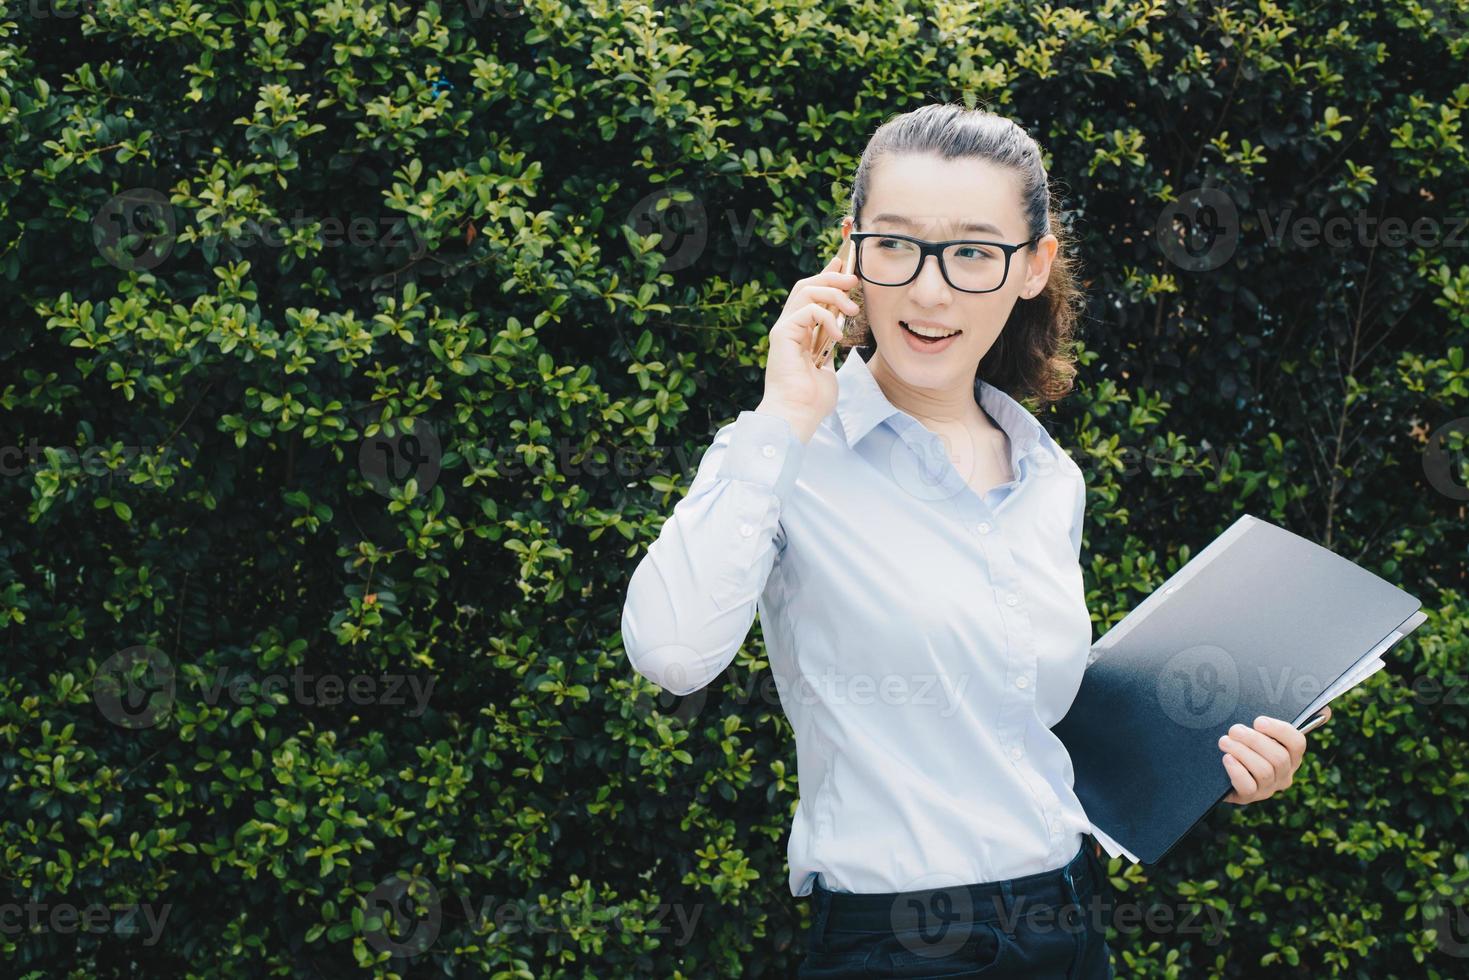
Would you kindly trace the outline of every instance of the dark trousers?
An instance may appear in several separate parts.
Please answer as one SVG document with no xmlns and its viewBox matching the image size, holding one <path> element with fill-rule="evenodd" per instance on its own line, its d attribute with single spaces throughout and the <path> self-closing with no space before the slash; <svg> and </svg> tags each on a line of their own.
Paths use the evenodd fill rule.
<svg viewBox="0 0 1469 980">
<path fill-rule="evenodd" d="M 953 978 L 974 977 L 1037 980 L 1111 980 L 1113 974 L 1104 932 L 1110 915 L 1109 888 L 1089 834 L 1076 855 L 1062 868 L 1002 881 L 910 892 L 857 894 L 828 891 L 817 881 L 811 894 L 813 918 L 808 935 L 808 953 L 797 975 L 804 980 L 852 977 Z"/>
</svg>

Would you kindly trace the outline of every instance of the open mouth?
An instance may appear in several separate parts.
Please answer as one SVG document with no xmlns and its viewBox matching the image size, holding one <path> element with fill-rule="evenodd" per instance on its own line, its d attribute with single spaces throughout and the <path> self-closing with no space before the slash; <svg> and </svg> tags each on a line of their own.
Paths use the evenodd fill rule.
<svg viewBox="0 0 1469 980">
<path fill-rule="evenodd" d="M 905 321 L 899 321 L 901 327 L 908 335 L 925 344 L 937 344 L 960 334 L 962 330 L 942 331 L 924 327 L 914 328 Z"/>
</svg>

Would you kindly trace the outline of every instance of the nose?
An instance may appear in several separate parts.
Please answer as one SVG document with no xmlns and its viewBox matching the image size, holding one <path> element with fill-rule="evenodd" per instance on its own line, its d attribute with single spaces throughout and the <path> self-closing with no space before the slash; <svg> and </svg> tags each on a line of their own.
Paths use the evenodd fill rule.
<svg viewBox="0 0 1469 980">
<path fill-rule="evenodd" d="M 937 255 L 925 256 L 917 277 L 909 286 L 911 296 L 918 305 L 925 307 L 941 306 L 951 298 L 952 290 L 944 279 Z"/>
</svg>

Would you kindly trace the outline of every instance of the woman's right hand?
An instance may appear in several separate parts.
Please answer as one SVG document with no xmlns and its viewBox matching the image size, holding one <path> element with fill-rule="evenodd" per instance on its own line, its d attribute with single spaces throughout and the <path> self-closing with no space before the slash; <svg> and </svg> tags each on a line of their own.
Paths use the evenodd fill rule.
<svg viewBox="0 0 1469 980">
<path fill-rule="evenodd" d="M 823 304 L 834 306 L 851 318 L 860 309 L 847 293 L 859 282 L 857 275 L 840 273 L 841 250 L 819 274 L 798 281 L 789 296 L 780 317 L 771 329 L 763 400 L 757 410 L 779 415 L 787 419 L 803 442 L 808 441 L 818 425 L 835 407 L 838 389 L 834 358 L 818 370 L 813 359 L 825 338 L 841 339 L 834 313 Z"/>
</svg>

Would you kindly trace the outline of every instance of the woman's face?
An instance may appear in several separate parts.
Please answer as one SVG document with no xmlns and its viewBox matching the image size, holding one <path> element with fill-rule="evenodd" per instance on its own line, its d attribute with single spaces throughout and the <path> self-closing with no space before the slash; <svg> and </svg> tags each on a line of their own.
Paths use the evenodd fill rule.
<svg viewBox="0 0 1469 980">
<path fill-rule="evenodd" d="M 979 363 L 998 337 L 1018 298 L 1037 295 L 1044 286 L 1058 242 L 1053 234 L 1038 241 L 1035 255 L 1027 248 L 1014 252 L 1002 287 L 989 293 L 966 293 L 951 287 L 941 274 L 936 256 L 927 256 L 916 279 L 903 286 L 883 286 L 861 281 L 863 314 L 875 338 L 880 356 L 895 375 L 912 387 L 937 389 L 972 384 Z M 860 231 L 897 233 L 929 241 L 968 239 L 1017 244 L 1031 237 L 1022 216 L 1019 177 L 1009 169 L 973 159 L 945 159 L 933 154 L 899 154 L 882 157 L 872 173 Z M 953 338 L 931 346 L 911 336 L 904 323 L 960 332 Z M 870 256 L 879 248 L 878 239 L 866 239 L 861 243 L 864 274 L 871 274 Z M 843 223 L 844 236 L 854 230 L 850 216 Z M 968 253 L 973 261 L 985 261 L 977 249 Z"/>
</svg>

